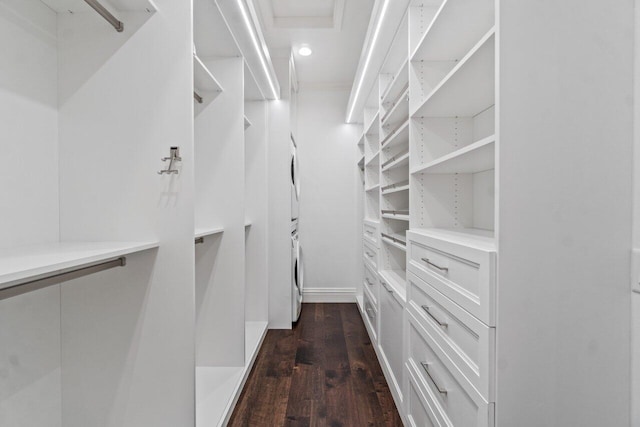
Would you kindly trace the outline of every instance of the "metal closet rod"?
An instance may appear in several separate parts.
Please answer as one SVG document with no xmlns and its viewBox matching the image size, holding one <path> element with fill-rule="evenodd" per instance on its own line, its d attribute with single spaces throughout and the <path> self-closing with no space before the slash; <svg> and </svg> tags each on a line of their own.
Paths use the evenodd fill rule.
<svg viewBox="0 0 640 427">
<path fill-rule="evenodd" d="M 193 94 L 194 98 L 197 102 L 201 104 L 203 103 L 203 99 L 198 93 L 194 91 Z"/>
<path fill-rule="evenodd" d="M 10 287 L 0 290 L 0 300 L 6 299 L 54 285 L 67 281 L 85 276 L 116 267 L 122 267 L 126 265 L 126 257 L 119 257 L 119 258 L 88 266 L 60 273 L 54 274 L 34 280 L 30 280 L 16 284 Z"/>
<path fill-rule="evenodd" d="M 115 28 L 117 32 L 124 32 L 124 24 L 119 20 L 97 0 L 83 0 Z"/>
</svg>

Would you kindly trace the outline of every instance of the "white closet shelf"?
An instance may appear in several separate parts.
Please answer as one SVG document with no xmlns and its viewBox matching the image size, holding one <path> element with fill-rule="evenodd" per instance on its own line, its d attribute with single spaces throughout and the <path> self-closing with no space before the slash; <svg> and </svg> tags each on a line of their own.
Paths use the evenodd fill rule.
<svg viewBox="0 0 640 427">
<path fill-rule="evenodd" d="M 495 168 L 495 134 L 439 158 L 415 169 L 412 174 L 424 173 L 431 174 L 474 173 L 490 170 Z"/>
<path fill-rule="evenodd" d="M 370 124 L 369 123 L 364 132 L 364 135 L 371 136 L 375 136 L 379 134 L 379 126 L 380 116 L 379 112 L 377 112 Z"/>
<path fill-rule="evenodd" d="M 154 13 L 157 9 L 153 2 L 148 0 L 99 0 L 99 3 L 111 12 L 135 12 L 144 11 L 150 13 Z M 57 13 L 69 13 L 96 12 L 83 0 L 40 0 L 46 5 Z"/>
<path fill-rule="evenodd" d="M 430 61 L 459 60 L 468 50 L 495 22 L 494 2 L 490 0 L 469 1 L 465 0 L 444 0 L 426 31 L 421 38 L 411 56 L 411 61 Z"/>
<path fill-rule="evenodd" d="M 245 130 L 252 125 L 252 124 L 246 116 L 244 116 L 244 128 Z"/>
<path fill-rule="evenodd" d="M 398 220 L 399 221 L 409 221 L 409 214 L 407 213 L 403 213 L 407 211 L 396 211 L 399 212 L 403 212 L 401 213 L 395 213 L 389 212 L 387 213 L 383 212 L 381 216 L 382 216 L 382 218 Z"/>
<path fill-rule="evenodd" d="M 376 218 L 366 217 L 364 218 L 364 222 L 370 225 L 374 225 L 375 226 L 379 225 L 380 221 Z M 369 239 L 374 243 L 375 243 L 375 240 Z"/>
<path fill-rule="evenodd" d="M 223 91 L 223 88 L 208 68 L 204 64 L 198 56 L 194 54 L 193 56 L 194 76 L 194 89 L 198 94 L 202 96 L 202 93 L 218 93 Z"/>
<path fill-rule="evenodd" d="M 491 107 L 495 102 L 495 30 L 493 27 L 472 49 L 443 79 L 432 91 L 418 108 L 412 113 L 410 117 L 473 117 Z"/>
<path fill-rule="evenodd" d="M 402 270 L 381 270 L 380 274 L 387 285 L 389 287 L 398 295 L 403 302 L 406 302 L 406 271 Z M 381 292 L 385 289 L 381 289 L 380 292 Z"/>
<path fill-rule="evenodd" d="M 364 146 L 365 134 L 366 133 L 363 133 L 358 140 L 357 145 L 361 147 Z"/>
<path fill-rule="evenodd" d="M 410 233 L 416 234 L 433 238 L 489 252 L 495 252 L 496 248 L 495 235 L 494 231 L 474 228 L 458 228 L 454 229 L 448 228 L 435 228 L 413 229 L 413 228 L 407 232 L 408 234 L 407 238 L 411 239 Z"/>
<path fill-rule="evenodd" d="M 365 162 L 365 166 L 369 167 L 370 166 L 377 165 L 379 164 L 379 160 L 380 150 L 376 151 L 370 159 Z"/>
<path fill-rule="evenodd" d="M 409 114 L 409 88 L 407 87 L 396 100 L 392 106 L 385 115 L 382 120 L 382 127 L 389 127 L 391 124 L 403 122 L 408 118 Z"/>
<path fill-rule="evenodd" d="M 381 190 L 382 195 L 387 195 L 404 191 L 408 191 L 410 187 L 409 186 L 409 182 L 407 181 L 408 182 L 399 183 L 392 187 L 383 187 L 385 188 Z"/>
<path fill-rule="evenodd" d="M 409 62 L 407 58 L 402 64 L 399 71 L 395 75 L 389 85 L 387 89 L 381 99 L 381 104 L 387 104 L 392 100 L 397 98 L 404 90 L 408 84 L 408 66 Z"/>
<path fill-rule="evenodd" d="M 394 130 L 381 142 L 381 147 L 386 148 L 402 143 L 408 143 L 409 139 L 409 124 L 410 120 L 408 119 Z"/>
<path fill-rule="evenodd" d="M 159 241 L 149 241 L 147 242 L 66 242 L 29 246 L 4 250 L 0 251 L 0 289 L 7 288 L 27 281 L 34 280 L 102 262 L 159 247 Z"/>
<path fill-rule="evenodd" d="M 194 236 L 196 239 L 199 238 L 210 236 L 223 233 L 225 228 L 221 227 L 204 227 L 202 228 L 196 228 Z"/>
<path fill-rule="evenodd" d="M 250 221 L 245 221 L 244 228 L 245 226 L 245 230 L 246 229 L 252 226 L 252 222 Z"/>
<path fill-rule="evenodd" d="M 374 185 L 365 189 L 366 192 L 370 192 L 378 190 L 381 187 L 379 186 L 381 185 L 377 184 L 375 185 Z"/>
<path fill-rule="evenodd" d="M 408 152 L 395 156 L 388 160 L 387 161 L 388 163 L 382 167 L 382 173 L 392 169 L 401 167 L 407 165 L 409 162 L 409 152 Z"/>
<path fill-rule="evenodd" d="M 364 167 L 364 161 L 365 157 L 366 156 L 362 155 L 357 163 L 357 164 L 362 170 Z"/>
<path fill-rule="evenodd" d="M 404 237 L 405 236 L 391 234 L 381 233 L 381 240 L 386 244 L 394 247 L 398 249 L 406 252 L 406 241 Z"/>
</svg>

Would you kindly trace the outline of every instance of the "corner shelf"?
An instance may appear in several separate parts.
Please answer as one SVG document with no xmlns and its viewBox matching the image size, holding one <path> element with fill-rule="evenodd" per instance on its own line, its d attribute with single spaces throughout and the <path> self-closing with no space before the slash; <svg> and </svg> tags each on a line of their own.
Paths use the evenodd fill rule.
<svg viewBox="0 0 640 427">
<path fill-rule="evenodd" d="M 0 290 L 33 280 L 36 280 L 56 274 L 61 274 L 69 271 L 114 259 L 120 257 L 159 247 L 159 241 L 149 241 L 145 242 L 64 242 L 7 249 L 0 251 Z"/>
<path fill-rule="evenodd" d="M 410 117 L 472 117 L 494 105 L 495 101 L 495 31 L 493 27 L 472 49 L 444 78 L 431 92 Z"/>
<path fill-rule="evenodd" d="M 495 168 L 495 134 L 453 152 L 424 165 L 420 166 L 410 173 L 415 174 L 420 173 L 437 174 L 464 173 L 477 173 Z"/>
</svg>

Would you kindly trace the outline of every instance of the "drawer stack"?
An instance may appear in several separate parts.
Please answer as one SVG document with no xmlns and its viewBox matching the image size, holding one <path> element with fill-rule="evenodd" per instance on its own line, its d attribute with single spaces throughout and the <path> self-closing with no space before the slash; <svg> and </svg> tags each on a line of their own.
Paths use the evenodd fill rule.
<svg viewBox="0 0 640 427">
<path fill-rule="evenodd" d="M 405 344 L 407 385 L 406 413 L 408 422 L 414 425 L 471 426 L 492 426 L 495 397 L 495 291 L 496 251 L 492 238 L 441 230 L 418 230 L 408 232 L 407 314 L 405 322 L 406 340 Z M 423 421 L 427 415 L 430 423 Z"/>
</svg>

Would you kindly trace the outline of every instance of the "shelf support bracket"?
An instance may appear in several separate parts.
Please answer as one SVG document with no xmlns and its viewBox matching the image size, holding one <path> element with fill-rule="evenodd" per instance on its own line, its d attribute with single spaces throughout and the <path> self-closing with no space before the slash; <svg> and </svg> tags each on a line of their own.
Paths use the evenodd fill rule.
<svg viewBox="0 0 640 427">
<path fill-rule="evenodd" d="M 38 290 L 67 281 L 85 276 L 116 267 L 124 267 L 126 264 L 126 257 L 119 257 L 119 258 L 67 271 L 60 272 L 40 278 L 17 283 L 12 286 L 0 290 L 0 300 L 11 298 L 19 295 Z"/>
</svg>

